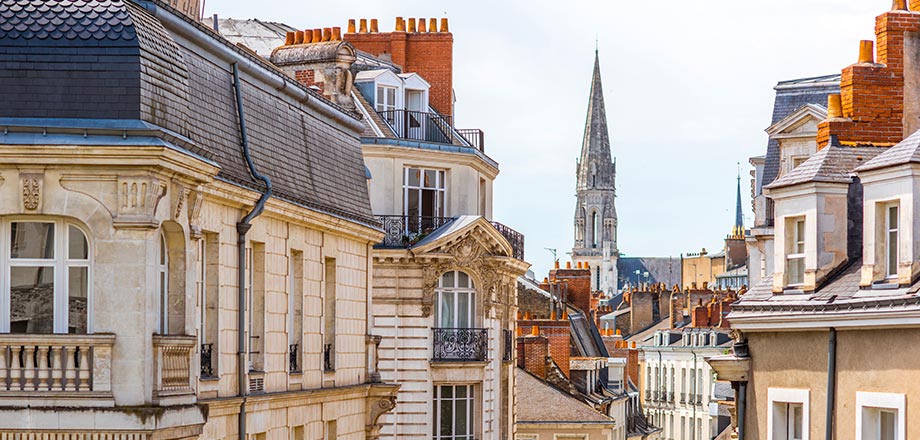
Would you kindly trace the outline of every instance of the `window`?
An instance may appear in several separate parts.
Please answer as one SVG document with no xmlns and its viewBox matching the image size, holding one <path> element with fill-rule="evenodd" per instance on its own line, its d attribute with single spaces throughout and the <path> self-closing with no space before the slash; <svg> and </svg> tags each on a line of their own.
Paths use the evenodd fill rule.
<svg viewBox="0 0 920 440">
<path fill-rule="evenodd" d="M 768 388 L 768 439 L 773 440 L 808 440 L 809 436 L 809 390 L 795 389 Z"/>
<path fill-rule="evenodd" d="M 202 356 L 202 362 L 206 360 L 210 363 L 202 366 L 202 377 L 217 377 L 219 373 L 219 321 L 219 274 L 220 270 L 219 259 L 219 235 L 214 233 L 205 233 L 199 245 L 200 260 L 199 265 L 199 287 L 201 302 L 201 323 L 200 340 L 202 353 L 207 353 L 207 356 Z"/>
<path fill-rule="evenodd" d="M 70 333 L 85 334 L 91 330 L 88 326 L 90 314 L 89 306 L 91 251 L 86 235 L 79 227 L 61 220 L 23 220 L 2 223 L 3 236 L 0 240 L 3 244 L 3 251 L 0 258 L 5 274 L 0 279 L 2 290 L 0 297 L 0 332 L 45 334 L 54 333 Z"/>
<path fill-rule="evenodd" d="M 304 440 L 305 436 L 304 435 L 304 426 L 302 425 L 300 426 L 296 426 L 291 429 L 291 440 Z"/>
<path fill-rule="evenodd" d="M 787 284 L 791 286 L 795 286 L 804 284 L 805 259 L 805 221 L 804 216 L 786 221 L 788 229 L 786 233 L 788 238 L 787 249 L 787 266 L 786 270 L 787 278 Z"/>
<path fill-rule="evenodd" d="M 264 371 L 265 309 L 265 275 L 266 265 L 265 244 L 253 242 L 250 249 L 249 282 L 250 291 L 249 300 L 249 306 L 250 371 Z"/>
<path fill-rule="evenodd" d="M 397 88 L 388 86 L 378 85 L 376 91 L 376 111 L 382 115 L 385 120 L 392 125 L 396 120 L 395 109 L 396 111 L 396 96 Z"/>
<path fill-rule="evenodd" d="M 459 271 L 450 271 L 443 274 L 439 280 L 438 288 L 436 294 L 436 321 L 439 328 L 452 329 L 462 329 L 473 328 L 475 323 L 475 290 L 473 282 L 465 272 Z"/>
<path fill-rule="evenodd" d="M 297 372 L 301 371 L 302 366 L 300 353 L 304 352 L 302 343 L 303 333 L 303 269 L 304 261 L 302 251 L 291 250 L 289 260 L 288 283 L 288 343 L 289 347 L 288 354 L 288 368 L 290 372 Z"/>
<path fill-rule="evenodd" d="M 157 274 L 157 287 L 158 297 L 157 301 L 158 319 L 157 333 L 163 334 L 168 333 L 168 304 L 169 282 L 169 262 L 167 241 L 164 234 L 161 231 L 158 251 Z"/>
<path fill-rule="evenodd" d="M 442 439 L 473 440 L 475 436 L 476 419 L 475 414 L 475 389 L 473 385 L 440 385 L 434 387 L 434 410 L 433 439 L 437 440 Z"/>
<path fill-rule="evenodd" d="M 592 240 L 592 248 L 596 248 L 599 242 L 600 231 L 599 230 L 599 224 L 597 212 L 592 212 L 592 222 L 591 220 L 592 234 L 591 236 Z"/>
<path fill-rule="evenodd" d="M 857 440 L 906 440 L 906 417 L 905 394 L 899 394 L 863 392 L 856 392 L 856 407 L 857 411 L 856 424 Z"/>
<path fill-rule="evenodd" d="M 337 433 L 337 420 L 331 420 L 326 422 L 324 440 L 336 440 L 338 436 Z"/>
<path fill-rule="evenodd" d="M 886 271 L 885 273 L 887 278 L 897 278 L 898 263 L 899 251 L 898 253 L 899 239 L 898 240 L 899 232 L 899 208 L 897 204 L 890 204 L 885 206 L 885 239 L 884 243 L 886 264 Z"/>
<path fill-rule="evenodd" d="M 324 350 L 323 365 L 324 371 L 335 371 L 335 366 L 336 354 L 335 347 L 337 303 L 336 292 L 337 283 L 336 278 L 336 262 L 335 258 L 325 258 L 324 270 L 325 280 L 324 309 Z"/>
<path fill-rule="evenodd" d="M 405 168 L 404 181 L 404 214 L 407 218 L 406 223 L 407 232 L 419 233 L 441 225 L 433 218 L 445 216 L 446 174 L 444 170 L 438 170 L 415 168 Z"/>
</svg>

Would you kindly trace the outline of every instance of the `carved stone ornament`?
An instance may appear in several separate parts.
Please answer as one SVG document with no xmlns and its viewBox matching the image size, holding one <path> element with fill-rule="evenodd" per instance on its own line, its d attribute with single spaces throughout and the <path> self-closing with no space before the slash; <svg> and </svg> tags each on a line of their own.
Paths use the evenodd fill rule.
<svg viewBox="0 0 920 440">
<path fill-rule="evenodd" d="M 188 206 L 187 213 L 191 236 L 195 239 L 201 238 L 200 215 L 204 199 L 203 194 L 198 189 L 190 192 L 187 202 Z"/>
<path fill-rule="evenodd" d="M 23 206 L 25 210 L 33 211 L 39 209 L 41 202 L 42 174 L 21 174 L 21 182 L 22 186 L 21 190 Z"/>
<path fill-rule="evenodd" d="M 457 266 L 470 267 L 484 254 L 484 250 L 481 244 L 472 236 L 468 236 L 451 245 L 447 250 L 456 261 Z"/>
<path fill-rule="evenodd" d="M 166 194 L 166 183 L 154 177 L 144 176 L 136 177 L 119 177 L 117 181 L 118 207 L 115 222 L 115 227 L 140 228 L 153 228 L 158 227 L 159 223 L 155 217 L 157 207 L 160 201 Z"/>
<path fill-rule="evenodd" d="M 380 430 L 383 426 L 377 422 L 383 414 L 392 410 L 396 407 L 396 396 L 391 396 L 369 397 L 367 416 L 366 435 L 366 439 L 378 439 L 380 436 Z"/>
<path fill-rule="evenodd" d="M 189 191 L 185 188 L 178 185 L 173 185 L 176 189 L 176 199 L 174 214 L 174 219 L 177 220 L 181 219 L 182 211 L 186 204 Z"/>
</svg>

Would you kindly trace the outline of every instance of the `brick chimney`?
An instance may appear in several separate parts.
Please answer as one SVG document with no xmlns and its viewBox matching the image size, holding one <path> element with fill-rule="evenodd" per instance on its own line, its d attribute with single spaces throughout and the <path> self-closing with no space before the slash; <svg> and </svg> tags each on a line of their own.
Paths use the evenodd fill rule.
<svg viewBox="0 0 920 440">
<path fill-rule="evenodd" d="M 691 327 L 709 327 L 709 308 L 700 301 L 697 306 L 693 308 L 691 315 Z"/>
<path fill-rule="evenodd" d="M 591 287 L 591 273 L 589 268 L 574 267 L 568 262 L 565 269 L 558 268 L 550 270 L 549 277 L 550 282 L 561 283 L 564 285 L 564 295 L 569 303 L 583 312 L 587 318 L 591 316 L 593 297 Z"/>
<path fill-rule="evenodd" d="M 837 135 L 842 146 L 863 145 L 892 146 L 920 128 L 920 99 L 914 91 L 920 87 L 920 15 L 920 1 L 910 0 L 910 11 L 905 6 L 904 1 L 896 0 L 891 11 L 886 12 L 876 18 L 876 49 L 873 55 L 873 40 L 861 41 L 858 62 L 843 69 L 841 79 L 840 112 L 834 111 L 835 103 L 829 102 L 828 119 L 819 124 L 817 140 L 819 150 L 828 145 L 831 135 Z"/>
<path fill-rule="evenodd" d="M 611 357 L 620 358 L 625 358 L 626 360 L 625 375 L 635 384 L 639 385 L 639 354 L 635 342 L 630 343 L 624 340 L 620 340 L 615 343 L 616 346 L 612 349 L 608 348 L 608 353 Z"/>
<path fill-rule="evenodd" d="M 273 50 L 269 60 L 303 85 L 316 88 L 330 101 L 348 110 L 356 110 L 351 94 L 354 83 L 354 77 L 350 69 L 356 58 L 355 48 L 348 42 L 342 41 L 340 28 L 335 27 L 292 32 L 288 33 L 285 44 Z"/>
<path fill-rule="evenodd" d="M 548 339 L 539 334 L 539 326 L 532 326 L 532 332 L 526 336 L 517 336 L 518 356 L 518 367 L 519 367 L 542 379 L 546 379 L 547 375 L 546 366 L 546 359 L 548 355 Z"/>
<path fill-rule="evenodd" d="M 547 340 L 547 353 L 559 367 L 567 378 L 570 374 L 570 365 L 571 342 L 570 325 L 568 320 L 547 320 L 526 319 L 518 321 L 517 326 L 521 329 L 523 334 L 529 334 L 533 335 L 538 334 L 543 338 Z M 539 329 L 534 332 L 534 328 Z"/>
<path fill-rule="evenodd" d="M 453 37 L 449 31 L 447 18 L 441 18 L 439 28 L 436 19 L 430 18 L 428 24 L 416 27 L 416 19 L 410 17 L 408 29 L 402 17 L 397 17 L 395 31 L 381 33 L 376 30 L 376 19 L 373 19 L 370 31 L 361 26 L 356 33 L 351 25 L 343 38 L 360 50 L 391 61 L 402 67 L 404 73 L 419 73 L 431 86 L 429 92 L 429 103 L 437 111 L 446 115 L 452 115 L 453 109 L 452 66 L 452 51 Z M 424 17 L 418 21 L 424 23 Z"/>
</svg>

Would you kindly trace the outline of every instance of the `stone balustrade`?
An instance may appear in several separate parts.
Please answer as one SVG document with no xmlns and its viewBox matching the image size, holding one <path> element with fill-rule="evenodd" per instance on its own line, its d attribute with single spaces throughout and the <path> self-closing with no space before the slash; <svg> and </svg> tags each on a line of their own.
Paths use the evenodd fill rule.
<svg viewBox="0 0 920 440">
<path fill-rule="evenodd" d="M 194 369 L 193 364 L 193 356 L 197 342 L 196 336 L 153 335 L 154 357 L 154 397 L 160 399 L 166 397 L 188 395 L 193 394 L 192 382 Z"/>
<path fill-rule="evenodd" d="M 111 374 L 112 352 L 116 335 L 108 334 L 78 335 L 66 334 L 0 334 L 0 396 L 15 394 L 33 397 L 49 397 L 54 398 L 99 395 L 111 395 Z"/>
</svg>

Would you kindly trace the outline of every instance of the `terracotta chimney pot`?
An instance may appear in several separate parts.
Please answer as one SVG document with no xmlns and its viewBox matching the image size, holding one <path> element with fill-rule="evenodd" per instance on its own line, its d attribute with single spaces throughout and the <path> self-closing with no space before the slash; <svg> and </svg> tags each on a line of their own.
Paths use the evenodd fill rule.
<svg viewBox="0 0 920 440">
<path fill-rule="evenodd" d="M 367 19 L 363 18 L 361 19 L 360 20 L 359 33 L 366 33 L 368 32 L 367 23 Z"/>
<path fill-rule="evenodd" d="M 295 38 L 296 32 L 287 32 L 285 41 L 284 46 L 289 46 L 293 44 L 295 40 Z"/>
<path fill-rule="evenodd" d="M 892 10 L 899 11 L 904 11 L 908 10 L 908 8 L 906 0 L 893 0 L 892 5 Z"/>
<path fill-rule="evenodd" d="M 448 33 L 449 31 L 448 22 L 448 18 L 441 18 L 440 31 L 440 32 L 444 33 Z"/>
<path fill-rule="evenodd" d="M 539 326 L 535 325 L 533 325 L 531 329 L 531 335 L 534 336 L 540 336 L 540 333 Z"/>
<path fill-rule="evenodd" d="M 870 40 L 861 40 L 859 48 L 859 56 L 858 63 L 862 64 L 865 63 L 874 63 L 874 56 L 873 51 L 874 45 L 874 41 Z"/>
<path fill-rule="evenodd" d="M 428 30 L 429 32 L 434 33 L 438 32 L 437 25 L 437 19 L 435 18 L 431 18 L 429 19 Z"/>
<path fill-rule="evenodd" d="M 523 332 L 521 327 L 516 327 L 516 329 L 515 333 L 517 337 L 519 337 L 523 335 Z"/>
<path fill-rule="evenodd" d="M 566 269 L 572 269 L 572 264 L 570 260 L 566 265 Z"/>
<path fill-rule="evenodd" d="M 330 28 L 323 28 L 322 33 L 322 40 L 323 42 L 327 42 L 331 40 L 332 36 L 332 29 Z"/>
<path fill-rule="evenodd" d="M 294 34 L 294 39 L 293 44 L 297 45 L 305 43 L 304 42 L 304 32 L 302 31 L 295 31 Z"/>
<path fill-rule="evenodd" d="M 322 30 L 320 29 L 313 29 L 312 34 L 312 38 L 311 42 L 314 43 L 318 43 L 322 41 Z"/>
<path fill-rule="evenodd" d="M 377 33 L 379 32 L 378 27 L 378 19 L 374 18 L 370 20 L 370 32 L 373 33 Z"/>
<path fill-rule="evenodd" d="M 395 30 L 397 32 L 404 32 L 405 30 L 405 23 L 403 17 L 396 17 Z"/>
<path fill-rule="evenodd" d="M 427 21 L 423 18 L 419 18 L 421 19 L 418 19 L 418 32 L 423 33 L 427 33 L 426 22 Z"/>
<path fill-rule="evenodd" d="M 349 19 L 348 21 L 347 32 L 352 34 L 356 32 L 356 28 L 355 19 Z"/>
<path fill-rule="evenodd" d="M 415 33 L 416 31 L 416 19 L 414 18 L 409 18 L 408 21 L 408 25 L 407 32 L 410 33 Z"/>
<path fill-rule="evenodd" d="M 333 27 L 332 30 L 332 36 L 331 40 L 334 41 L 341 41 L 341 28 L 339 27 Z"/>
<path fill-rule="evenodd" d="M 828 97 L 828 104 L 827 119 L 834 119 L 843 117 L 841 96 L 840 94 L 829 94 Z"/>
<path fill-rule="evenodd" d="M 551 312 L 551 315 L 550 319 L 553 320 L 557 320 L 557 314 L 555 310 Z"/>
</svg>

